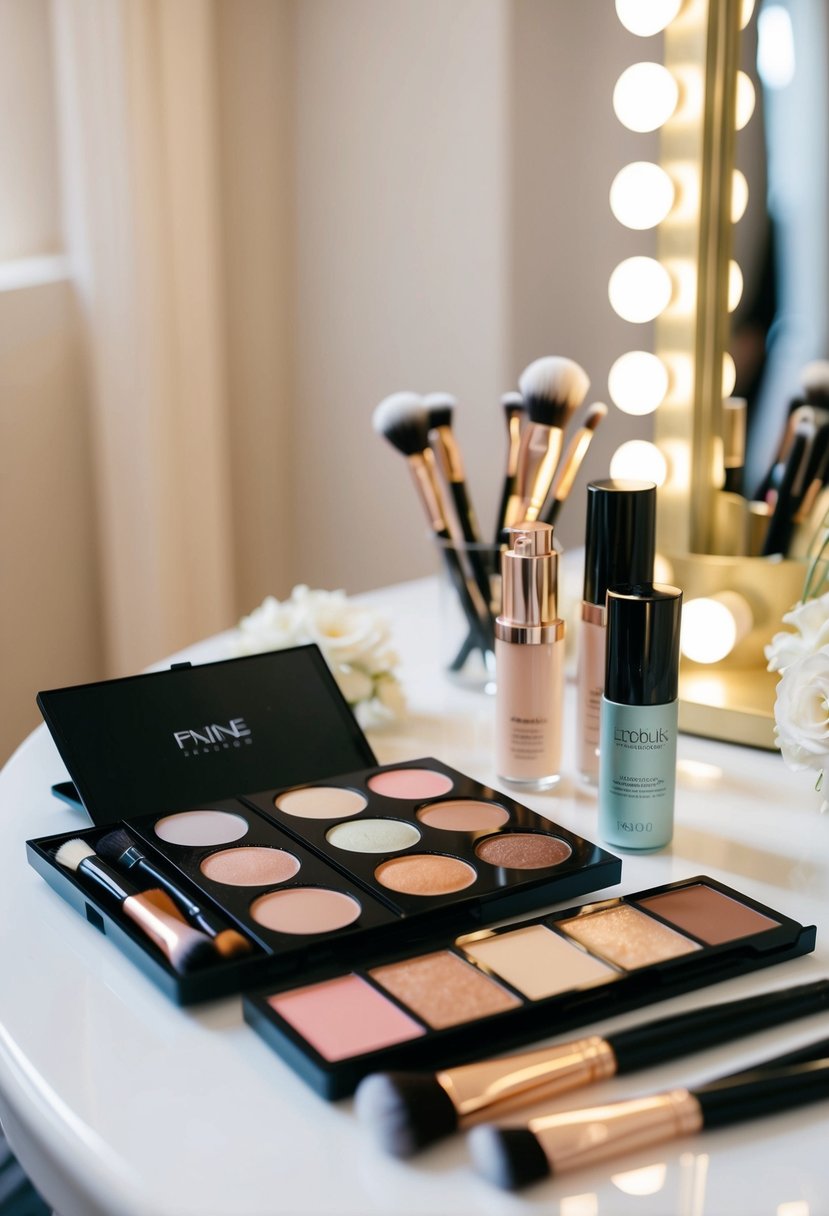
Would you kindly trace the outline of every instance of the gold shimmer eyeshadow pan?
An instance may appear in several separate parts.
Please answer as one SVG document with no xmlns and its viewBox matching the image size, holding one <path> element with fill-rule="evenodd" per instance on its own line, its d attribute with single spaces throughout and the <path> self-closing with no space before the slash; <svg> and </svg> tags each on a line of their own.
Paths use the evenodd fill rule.
<svg viewBox="0 0 829 1216">
<path fill-rule="evenodd" d="M 704 875 L 687 880 L 495 928 L 444 938 L 442 945 L 377 956 L 365 967 L 355 966 L 344 976 L 334 965 L 306 978 L 298 990 L 287 983 L 243 997 L 244 1015 L 249 1024 L 319 1092 L 330 1099 L 347 1096 L 368 1072 L 450 1068 L 518 1047 L 523 1044 L 807 953 L 814 948 L 815 927 L 803 926 Z M 357 980 L 372 991 L 380 1029 L 359 1036 L 341 1028 L 352 1020 L 351 988 Z M 336 984 L 348 979 L 348 999 L 340 1003 Z M 313 1018 L 298 1014 L 313 991 Z M 393 1042 L 386 1034 L 387 1023 L 395 1026 Z M 401 1014 L 411 1023 L 396 1023 Z"/>
</svg>

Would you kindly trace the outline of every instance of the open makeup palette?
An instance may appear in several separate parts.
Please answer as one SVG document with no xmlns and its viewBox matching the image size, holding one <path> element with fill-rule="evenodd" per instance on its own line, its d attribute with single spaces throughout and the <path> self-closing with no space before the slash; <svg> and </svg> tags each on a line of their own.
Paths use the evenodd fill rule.
<svg viewBox="0 0 829 1216">
<path fill-rule="evenodd" d="M 431 758 L 381 767 L 315 645 L 273 653 L 45 692 L 37 699 L 82 803 L 95 825 L 28 842 L 29 861 L 65 899 L 136 962 L 171 997 L 182 1004 L 251 989 L 331 960 L 362 962 L 373 952 L 426 942 L 609 886 L 620 879 L 620 859 L 497 792 Z M 86 870 L 66 868 L 55 855 L 71 839 L 102 853 L 114 829 L 216 927 L 244 937 L 245 953 L 211 957 L 198 967 L 180 970 Z M 122 885 L 146 890 L 159 886 L 131 869 Z"/>
<path fill-rule="evenodd" d="M 446 937 L 421 949 L 377 954 L 368 966 L 330 968 L 293 985 L 284 984 L 243 999 L 246 1020 L 321 1094 L 331 1099 L 347 1096 L 367 1073 L 452 1067 L 590 1022 L 807 953 L 815 947 L 815 928 L 801 925 L 706 876 L 699 877 L 493 929 Z"/>
</svg>

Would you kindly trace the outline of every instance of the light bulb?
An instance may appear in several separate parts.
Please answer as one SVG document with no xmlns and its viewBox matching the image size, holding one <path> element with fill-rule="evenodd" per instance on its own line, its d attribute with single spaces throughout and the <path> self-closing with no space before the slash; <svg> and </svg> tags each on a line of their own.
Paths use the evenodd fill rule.
<svg viewBox="0 0 829 1216">
<path fill-rule="evenodd" d="M 723 359 L 722 394 L 724 398 L 731 397 L 736 386 L 736 366 L 733 358 L 729 352 L 724 352 Z"/>
<path fill-rule="evenodd" d="M 636 323 L 651 321 L 664 311 L 671 299 L 672 285 L 670 276 L 665 268 L 655 259 L 643 256 L 636 256 L 624 260 L 613 271 L 609 281 L 608 292 L 611 305 L 616 313 L 625 320 Z"/>
<path fill-rule="evenodd" d="M 629 32 L 642 37 L 652 36 L 664 30 L 677 14 L 681 6 L 682 0 L 616 0 L 616 12 L 621 23 Z"/>
<path fill-rule="evenodd" d="M 637 132 L 649 132 L 657 129 L 673 114 L 678 102 L 678 86 L 670 72 L 661 63 L 641 62 L 632 65 L 621 74 L 614 89 L 613 98 L 613 108 L 620 122 L 631 130 Z"/>
<path fill-rule="evenodd" d="M 611 1180 L 617 1188 L 626 1194 L 633 1196 L 646 1196 L 658 1193 L 664 1186 L 667 1173 L 667 1167 L 664 1162 L 621 1173 L 612 1175 Z"/>
<path fill-rule="evenodd" d="M 661 359 L 647 351 L 631 351 L 620 356 L 611 367 L 608 377 L 609 396 L 620 410 L 631 415 L 646 415 L 656 410 L 666 396 L 669 382 L 668 371 Z"/>
<path fill-rule="evenodd" d="M 611 478 L 652 481 L 658 486 L 664 485 L 667 475 L 667 466 L 664 456 L 654 444 L 641 440 L 631 440 L 622 444 L 616 451 L 611 459 L 609 469 Z"/>
<path fill-rule="evenodd" d="M 628 228 L 640 230 L 652 228 L 664 220 L 670 211 L 675 197 L 674 185 L 665 170 L 651 162 L 639 161 L 627 165 L 621 169 L 614 179 L 610 189 L 610 207 L 617 220 Z"/>
<path fill-rule="evenodd" d="M 735 120 L 736 130 L 742 130 L 749 122 L 754 112 L 755 104 L 755 90 L 752 82 L 745 72 L 738 71 L 737 76 L 736 99 L 736 116 Z"/>
<path fill-rule="evenodd" d="M 741 269 L 736 261 L 730 259 L 728 271 L 728 311 L 733 312 L 737 307 L 742 296 L 744 283 Z"/>
<path fill-rule="evenodd" d="M 750 607 L 744 597 L 732 591 L 726 591 L 710 597 L 701 597 L 687 601 L 683 608 L 680 641 L 681 652 L 690 660 L 704 664 L 716 663 L 725 658 L 752 628 L 753 618 Z"/>
<path fill-rule="evenodd" d="M 742 0 L 739 26 L 740 30 L 745 29 L 749 22 L 753 14 L 755 6 L 755 0 Z"/>
<path fill-rule="evenodd" d="M 747 207 L 749 196 L 749 189 L 747 181 L 743 173 L 735 168 L 732 175 L 731 218 L 732 223 L 737 223 L 744 215 Z"/>
<path fill-rule="evenodd" d="M 763 84 L 770 89 L 783 89 L 791 83 L 795 73 L 795 48 L 791 17 L 787 9 L 779 5 L 765 5 L 758 17 L 757 71 Z"/>
</svg>

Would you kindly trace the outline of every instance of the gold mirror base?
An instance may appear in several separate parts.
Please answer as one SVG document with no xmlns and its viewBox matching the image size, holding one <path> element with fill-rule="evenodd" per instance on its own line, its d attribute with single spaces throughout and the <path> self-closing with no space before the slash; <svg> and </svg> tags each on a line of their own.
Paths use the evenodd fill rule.
<svg viewBox="0 0 829 1216">
<path fill-rule="evenodd" d="M 703 668 L 695 665 L 692 670 L 681 670 L 679 685 L 679 730 L 689 734 L 770 750 L 776 750 L 774 735 L 774 705 L 778 675 L 758 668 L 742 669 Z"/>
</svg>

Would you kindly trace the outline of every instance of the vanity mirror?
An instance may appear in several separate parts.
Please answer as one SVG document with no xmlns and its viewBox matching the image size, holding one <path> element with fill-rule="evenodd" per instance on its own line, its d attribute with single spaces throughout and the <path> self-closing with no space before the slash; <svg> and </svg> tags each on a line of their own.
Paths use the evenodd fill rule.
<svg viewBox="0 0 829 1216">
<path fill-rule="evenodd" d="M 659 229 L 658 258 L 670 278 L 671 300 L 655 320 L 654 354 L 667 373 L 665 395 L 654 416 L 654 441 L 665 459 L 666 475 L 660 494 L 658 548 L 670 563 L 672 580 L 685 589 L 680 725 L 685 731 L 773 749 L 773 711 L 776 677 L 767 672 L 764 647 L 803 589 L 809 535 L 821 519 L 819 503 L 793 540 L 790 526 L 774 532 L 774 499 L 785 496 L 780 481 L 764 490 L 762 480 L 778 449 L 792 400 L 802 394 L 802 364 L 826 357 L 826 117 L 827 18 L 820 0 L 755 5 L 749 0 L 686 0 L 664 27 L 664 67 L 677 86 L 674 106 L 660 130 L 660 166 L 675 187 L 675 201 Z M 811 91 L 812 107 L 808 122 L 786 121 L 795 97 Z M 809 161 L 807 190 L 798 183 L 795 156 Z M 821 419 L 810 415 L 799 427 L 809 441 Z M 740 228 L 749 195 L 752 230 Z M 821 217 L 809 235 L 805 217 Z M 772 303 L 767 300 L 769 282 L 776 286 Z M 740 266 L 736 253 L 754 258 Z M 771 253 L 766 233 L 775 234 Z"/>
</svg>

